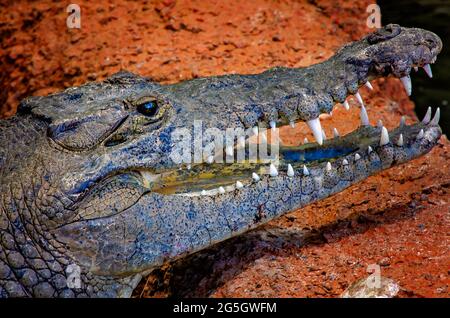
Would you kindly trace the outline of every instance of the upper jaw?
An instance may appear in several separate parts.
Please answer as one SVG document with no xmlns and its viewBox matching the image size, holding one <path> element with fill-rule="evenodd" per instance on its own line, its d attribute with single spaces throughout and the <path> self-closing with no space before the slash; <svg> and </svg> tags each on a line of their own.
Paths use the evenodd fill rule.
<svg viewBox="0 0 450 318">
<path fill-rule="evenodd" d="M 442 49 L 442 42 L 438 36 L 430 31 L 414 28 L 405 28 L 395 25 L 390 28 L 397 30 L 398 34 L 391 39 L 368 46 L 364 53 L 367 57 L 366 64 L 369 63 L 370 68 L 366 70 L 369 79 L 392 75 L 399 78 L 409 75 L 412 68 L 417 67 L 423 67 L 429 64 L 433 64 L 436 60 L 437 56 Z M 365 39 L 370 43 L 370 35 Z"/>
</svg>

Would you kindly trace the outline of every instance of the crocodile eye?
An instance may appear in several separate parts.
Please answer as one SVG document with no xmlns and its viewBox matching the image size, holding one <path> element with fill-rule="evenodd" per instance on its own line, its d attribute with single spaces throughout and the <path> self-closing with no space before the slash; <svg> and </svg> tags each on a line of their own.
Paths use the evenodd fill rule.
<svg viewBox="0 0 450 318">
<path fill-rule="evenodd" d="M 141 103 L 137 105 L 137 111 L 142 114 L 146 116 L 152 117 L 153 116 L 157 113 L 159 107 L 158 106 L 157 102 L 153 100 L 154 101 L 148 101 Z"/>
</svg>

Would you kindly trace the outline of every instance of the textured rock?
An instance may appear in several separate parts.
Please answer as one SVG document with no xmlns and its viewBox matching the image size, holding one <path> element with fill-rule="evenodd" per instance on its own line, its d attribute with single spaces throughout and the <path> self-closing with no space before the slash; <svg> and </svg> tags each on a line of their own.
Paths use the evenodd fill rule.
<svg viewBox="0 0 450 318">
<path fill-rule="evenodd" d="M 396 282 L 391 279 L 380 276 L 378 282 L 374 281 L 376 280 L 370 276 L 366 278 L 363 278 L 349 286 L 340 297 L 345 298 L 392 298 L 396 296 L 399 292 L 400 288 Z"/>
<path fill-rule="evenodd" d="M 360 37 L 369 31 L 365 25 L 367 1 L 350 2 L 338 1 L 292 2 L 256 1 L 157 1 L 145 4 L 134 2 L 114 4 L 101 0 L 91 3 L 81 1 L 81 29 L 67 30 L 65 4 L 45 0 L 37 2 L 16 1 L 0 5 L 2 20 L 0 31 L 2 38 L 0 54 L 0 103 L 3 116 L 12 115 L 20 99 L 30 95 L 42 95 L 90 80 L 101 80 L 121 69 L 126 69 L 164 83 L 170 83 L 195 77 L 227 73 L 256 73 L 277 65 L 304 66 L 323 61 L 344 43 Z M 402 288 L 398 296 L 449 297 L 448 271 L 450 263 L 448 229 L 450 224 L 449 199 L 449 142 L 444 136 L 440 144 L 426 156 L 373 177 L 337 195 L 290 214 L 257 230 L 226 242 L 179 262 L 159 269 L 142 282 L 135 292 L 135 296 L 160 296 L 173 295 L 226 297 L 337 297 L 352 283 L 367 276 L 367 265 L 380 264 L 382 276 L 394 279 Z M 389 129 L 397 126 L 401 116 L 406 114 L 407 124 L 416 120 L 413 107 L 397 79 L 382 79 L 373 82 L 374 91 L 361 90 L 372 125 L 380 118 Z M 356 128 L 359 122 L 359 113 L 355 99 L 349 112 L 340 107 L 322 122 L 327 135 L 331 137 L 333 126 L 343 135 Z M 282 128 L 281 137 L 286 144 L 295 144 L 307 137 L 313 140 L 306 126 L 301 124 L 294 128 Z M 49 296 L 51 289 L 37 285 L 44 295 Z M 23 277 L 33 285 L 33 276 Z"/>
</svg>

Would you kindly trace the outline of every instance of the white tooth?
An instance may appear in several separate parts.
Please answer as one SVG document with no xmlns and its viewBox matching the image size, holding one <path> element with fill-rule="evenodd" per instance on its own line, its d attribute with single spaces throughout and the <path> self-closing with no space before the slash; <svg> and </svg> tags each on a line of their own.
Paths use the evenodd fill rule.
<svg viewBox="0 0 450 318">
<path fill-rule="evenodd" d="M 327 162 L 326 167 L 326 171 L 331 171 L 332 167 L 330 162 Z"/>
<path fill-rule="evenodd" d="M 263 144 L 267 144 L 267 139 L 266 134 L 264 131 L 261 135 L 261 141 Z"/>
<path fill-rule="evenodd" d="M 411 79 L 409 75 L 405 76 L 400 78 L 400 79 L 404 86 L 408 96 L 410 96 L 412 92 L 412 86 Z"/>
<path fill-rule="evenodd" d="M 270 121 L 269 126 L 270 124 L 271 129 L 275 129 L 276 127 L 276 122 L 274 121 Z"/>
<path fill-rule="evenodd" d="M 357 152 L 355 155 L 355 161 L 357 161 L 361 158 L 359 154 Z"/>
<path fill-rule="evenodd" d="M 316 118 L 308 121 L 307 122 L 307 123 L 313 134 L 318 144 L 322 146 L 323 142 L 322 130 L 319 118 Z"/>
<path fill-rule="evenodd" d="M 333 112 L 331 110 L 329 114 L 331 117 L 333 114 Z"/>
<path fill-rule="evenodd" d="M 416 137 L 417 140 L 418 138 L 418 140 L 423 138 L 424 136 L 424 131 L 422 128 Z"/>
<path fill-rule="evenodd" d="M 258 135 L 258 126 L 254 126 L 252 129 L 252 131 L 254 135 Z"/>
<path fill-rule="evenodd" d="M 345 100 L 343 104 L 344 108 L 347 110 L 351 109 L 350 108 L 350 106 L 347 100 Z"/>
<path fill-rule="evenodd" d="M 219 186 L 219 192 L 220 194 L 224 194 L 225 193 L 225 189 L 221 186 L 220 188 Z"/>
<path fill-rule="evenodd" d="M 370 124 L 367 112 L 364 106 L 364 105 L 361 106 L 360 117 L 361 121 L 361 125 L 366 126 L 370 125 Z"/>
<path fill-rule="evenodd" d="M 206 191 L 204 190 L 202 190 L 201 193 L 202 195 L 206 195 Z"/>
<path fill-rule="evenodd" d="M 403 136 L 404 135 L 400 134 L 398 139 L 397 142 L 397 146 L 399 146 L 399 147 L 403 146 Z"/>
<path fill-rule="evenodd" d="M 212 162 L 213 164 L 214 158 L 213 156 L 209 156 L 207 159 L 207 163 L 211 164 Z"/>
<path fill-rule="evenodd" d="M 378 128 L 382 128 L 383 127 L 383 123 L 381 119 L 379 121 L 378 119 L 377 126 Z"/>
<path fill-rule="evenodd" d="M 322 128 L 322 136 L 323 140 L 326 140 L 326 135 L 324 130 Z"/>
<path fill-rule="evenodd" d="M 405 116 L 402 116 L 400 122 L 400 127 L 405 126 L 406 122 L 406 120 Z"/>
<path fill-rule="evenodd" d="M 233 156 L 234 154 L 234 150 L 232 146 L 226 146 L 226 149 L 225 150 L 227 155 L 229 156 Z"/>
<path fill-rule="evenodd" d="M 287 174 L 289 177 L 293 177 L 294 175 L 294 171 L 292 166 L 290 165 L 292 164 L 288 164 Z"/>
<path fill-rule="evenodd" d="M 356 97 L 358 101 L 361 106 L 364 106 L 364 103 L 362 98 L 359 92 L 356 92 L 355 94 L 355 98 Z"/>
<path fill-rule="evenodd" d="M 384 127 L 382 127 L 380 142 L 380 146 L 383 146 L 389 143 L 389 137 L 388 130 Z"/>
<path fill-rule="evenodd" d="M 272 164 L 270 164 L 270 169 L 269 173 L 271 177 L 275 177 L 278 176 L 278 172 L 276 167 Z"/>
<path fill-rule="evenodd" d="M 369 81 L 368 80 L 365 84 L 365 86 L 366 86 L 371 90 L 373 90 L 373 87 Z"/>
<path fill-rule="evenodd" d="M 418 71 L 418 67 L 416 66 L 414 66 L 414 70 L 417 72 Z"/>
<path fill-rule="evenodd" d="M 260 177 L 254 172 L 252 174 L 252 179 L 256 182 L 260 181 Z"/>
<path fill-rule="evenodd" d="M 239 181 L 237 181 L 236 184 L 236 189 L 240 189 L 243 188 L 244 185 Z"/>
<path fill-rule="evenodd" d="M 342 162 L 343 165 L 348 165 L 348 162 L 345 158 Z"/>
<path fill-rule="evenodd" d="M 309 143 L 309 141 L 306 136 L 303 141 L 304 144 Z"/>
<path fill-rule="evenodd" d="M 338 128 L 333 128 L 333 135 L 336 139 L 336 137 L 340 137 L 340 135 L 337 129 Z"/>
<path fill-rule="evenodd" d="M 435 114 L 434 118 L 431 120 L 430 124 L 433 125 L 438 125 L 440 118 L 440 108 L 438 107 Z"/>
<path fill-rule="evenodd" d="M 303 165 L 303 174 L 305 175 L 309 175 L 309 172 L 306 166 L 307 165 Z"/>
<path fill-rule="evenodd" d="M 431 119 L 432 111 L 431 107 L 428 107 L 427 111 L 422 121 L 422 123 L 427 124 L 429 123 Z"/>
<path fill-rule="evenodd" d="M 290 121 L 290 124 L 291 128 L 295 128 L 295 122 L 294 121 Z"/>
<path fill-rule="evenodd" d="M 368 146 L 368 154 L 370 154 L 373 150 L 371 146 Z"/>
<path fill-rule="evenodd" d="M 430 64 L 425 64 L 423 67 L 423 68 L 430 79 L 431 78 L 433 77 L 431 68 Z"/>
<path fill-rule="evenodd" d="M 189 163 L 187 166 L 187 170 L 191 170 L 191 165 Z"/>
</svg>

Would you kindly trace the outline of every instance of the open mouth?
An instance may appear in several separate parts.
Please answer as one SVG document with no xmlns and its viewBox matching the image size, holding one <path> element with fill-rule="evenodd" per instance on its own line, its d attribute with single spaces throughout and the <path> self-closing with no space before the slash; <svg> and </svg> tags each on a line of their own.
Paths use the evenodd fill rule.
<svg viewBox="0 0 450 318">
<path fill-rule="evenodd" d="M 259 182 L 264 176 L 270 178 L 282 177 L 291 178 L 298 176 L 309 176 L 314 171 L 319 170 L 323 171 L 324 175 L 336 173 L 349 165 L 357 165 L 359 161 L 375 165 L 374 172 L 383 162 L 379 157 L 383 155 L 383 147 L 389 145 L 394 147 L 396 154 L 389 165 L 407 161 L 423 152 L 423 147 L 427 147 L 428 139 L 425 135 L 436 133 L 436 128 L 440 131 L 438 124 L 440 113 L 438 108 L 432 120 L 430 107 L 422 122 L 411 125 L 406 125 L 403 119 L 398 127 L 390 131 L 381 125 L 375 127 L 364 124 L 354 131 L 344 136 L 338 136 L 324 141 L 322 146 L 316 143 L 308 143 L 298 146 L 280 146 L 279 155 L 274 163 L 259 162 L 253 163 L 247 160 L 236 163 L 205 163 L 195 165 L 189 168 L 167 171 L 159 174 L 151 173 L 145 170 L 139 170 L 144 184 L 153 192 L 168 195 L 214 196 L 237 190 Z"/>
<path fill-rule="evenodd" d="M 334 108 L 339 107 L 350 108 L 347 98 L 352 94 L 356 98 L 360 107 L 360 115 L 361 125 L 354 131 L 344 136 L 340 136 L 337 130 L 333 128 L 333 138 L 327 139 L 321 125 L 319 117 L 306 121 L 316 141 L 312 142 L 305 140 L 303 144 L 298 146 L 280 146 L 276 157 L 272 162 L 244 160 L 232 163 L 215 163 L 210 160 L 201 164 L 189 165 L 184 165 L 180 168 L 157 173 L 148 171 L 144 169 L 138 169 L 143 184 L 153 192 L 167 195 L 214 196 L 241 189 L 258 183 L 263 177 L 272 178 L 281 177 L 292 178 L 317 174 L 311 171 L 322 171 L 321 177 L 325 180 L 325 176 L 344 170 L 350 165 L 354 167 L 358 166 L 358 162 L 364 162 L 364 166 L 373 166 L 374 172 L 378 166 L 388 167 L 393 164 L 407 161 L 423 153 L 430 139 L 425 137 L 431 134 L 436 138 L 436 131 L 441 131 L 438 125 L 440 114 L 439 107 L 432 120 L 432 111 L 430 107 L 422 122 L 407 126 L 403 116 L 398 128 L 388 131 L 380 120 L 375 127 L 370 125 L 368 115 L 362 98 L 358 90 L 363 86 L 372 90 L 372 85 L 368 81 L 360 84 L 353 94 L 349 93 L 340 104 L 337 101 L 329 112 L 330 116 Z M 428 61 L 423 58 L 419 61 L 412 61 L 407 70 L 423 68 L 428 76 L 432 78 L 431 64 L 436 61 L 436 56 L 429 56 Z M 251 129 L 259 143 L 267 143 L 266 132 L 259 132 L 257 126 Z M 409 96 L 412 90 L 410 75 L 399 77 Z M 233 149 L 225 149 L 224 153 L 236 155 L 238 149 L 244 145 L 238 142 Z M 260 124 L 269 127 L 268 131 L 272 131 L 277 128 L 274 120 Z M 294 121 L 284 121 L 286 125 L 296 126 Z M 372 79 L 380 76 L 369 73 L 367 78 Z M 382 156 L 391 156 L 388 165 Z M 391 74 L 399 73 L 392 69 Z M 246 139 L 247 147 L 250 141 Z M 353 180 L 359 179 L 353 175 Z"/>
</svg>

